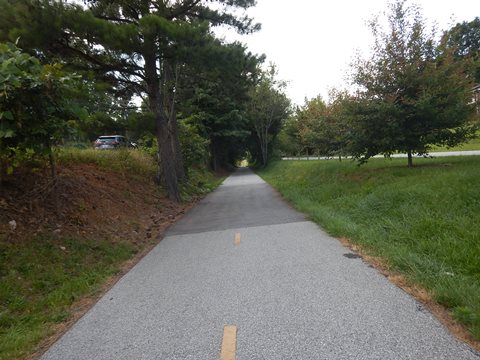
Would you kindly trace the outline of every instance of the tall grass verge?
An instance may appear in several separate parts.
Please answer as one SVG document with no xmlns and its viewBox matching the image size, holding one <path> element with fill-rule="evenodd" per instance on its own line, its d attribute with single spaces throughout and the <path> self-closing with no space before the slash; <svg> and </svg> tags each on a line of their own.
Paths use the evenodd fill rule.
<svg viewBox="0 0 480 360">
<path fill-rule="evenodd" d="M 133 175 L 149 176 L 153 178 L 156 172 L 156 163 L 154 158 L 148 154 L 140 150 L 134 149 L 104 150 L 69 148 L 60 148 L 57 153 L 58 161 L 63 164 L 74 163 L 93 163 L 105 168 L 112 169 L 121 172 L 128 172 Z"/>
<path fill-rule="evenodd" d="M 134 177 L 136 176 L 147 177 L 153 181 L 156 174 L 157 166 L 155 158 L 147 152 L 135 149 L 108 150 L 81 149 L 70 147 L 72 148 L 63 148 L 58 151 L 58 161 L 63 164 L 74 163 L 92 163 L 102 167 L 114 170 Z M 181 185 L 181 191 L 183 200 L 188 202 L 193 200 L 196 196 L 203 195 L 214 190 L 223 181 L 225 177 L 218 176 L 209 171 L 204 167 L 192 167 L 187 170 L 188 175 L 188 179 L 186 183 Z"/>
<path fill-rule="evenodd" d="M 450 309 L 457 320 L 467 326 L 474 338 L 480 341 L 480 189 L 478 185 L 480 177 L 480 157 L 452 158 L 415 160 L 416 166 L 412 169 L 406 168 L 404 159 L 373 159 L 366 165 L 359 167 L 353 162 L 321 161 L 287 161 L 275 162 L 259 173 L 264 179 L 278 189 L 295 207 L 304 212 L 334 236 L 345 237 L 358 244 L 373 255 L 383 257 L 394 271 L 402 272 L 410 281 L 420 284 L 432 293 L 436 301 Z"/>
</svg>

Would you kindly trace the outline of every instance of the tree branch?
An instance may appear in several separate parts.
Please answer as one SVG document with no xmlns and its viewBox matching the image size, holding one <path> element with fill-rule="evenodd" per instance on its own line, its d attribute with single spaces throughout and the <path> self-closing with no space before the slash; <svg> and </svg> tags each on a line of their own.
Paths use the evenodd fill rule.
<svg viewBox="0 0 480 360">
<path fill-rule="evenodd" d="M 132 24 L 138 25 L 138 22 L 136 21 L 131 20 L 123 18 L 119 18 L 111 17 L 100 15 L 94 15 L 96 18 L 104 20 L 118 22 Z"/>
<path fill-rule="evenodd" d="M 100 67 L 103 71 L 119 71 L 117 72 L 128 74 L 132 76 L 136 76 L 145 81 L 145 76 L 138 72 L 132 71 L 126 69 L 120 65 L 107 64 L 101 61 L 97 58 L 67 44 L 58 41 L 59 44 L 64 47 L 68 50 L 78 55 L 85 60 Z M 141 70 L 141 67 L 136 66 L 137 70 Z"/>
<path fill-rule="evenodd" d="M 128 84 L 139 89 L 141 91 L 146 92 L 147 90 L 141 83 L 131 80 L 122 78 L 118 78 L 117 81 L 127 84 Z"/>
<path fill-rule="evenodd" d="M 170 15 L 166 18 L 169 20 L 171 20 L 181 15 L 186 13 L 192 9 L 197 5 L 199 4 L 201 0 L 192 0 L 194 1 L 187 2 L 184 6 L 180 6 L 180 7 L 176 9 L 176 11 L 171 10 L 170 13 Z"/>
</svg>

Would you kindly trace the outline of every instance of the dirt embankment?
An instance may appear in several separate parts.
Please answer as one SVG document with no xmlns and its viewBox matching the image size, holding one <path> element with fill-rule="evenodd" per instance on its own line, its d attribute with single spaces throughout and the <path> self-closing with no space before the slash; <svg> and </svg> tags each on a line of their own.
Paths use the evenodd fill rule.
<svg viewBox="0 0 480 360">
<path fill-rule="evenodd" d="M 106 238 L 116 241 L 122 240 L 132 242 L 140 247 L 159 235 L 163 230 L 185 212 L 188 204 L 176 204 L 165 198 L 151 180 L 131 174 L 123 174 L 99 167 L 93 164 L 73 164 L 59 168 L 57 180 L 53 182 L 47 173 L 41 172 L 20 171 L 3 183 L 0 189 L 0 239 L 8 241 L 27 241 L 40 235 L 50 235 L 98 238 Z"/>
<path fill-rule="evenodd" d="M 107 240 L 112 242 L 127 241 L 137 249 L 136 255 L 124 264 L 117 275 L 109 279 L 95 294 L 86 296 L 75 302 L 69 311 L 70 315 L 66 321 L 56 324 L 52 330 L 53 335 L 41 341 L 34 353 L 29 355 L 26 359 L 37 359 L 88 310 L 96 303 L 103 293 L 113 286 L 119 278 L 135 265 L 149 250 L 159 242 L 165 229 L 183 215 L 195 202 L 184 204 L 176 204 L 166 198 L 152 180 L 135 174 L 121 173 L 103 168 L 93 164 L 72 164 L 59 167 L 56 181 L 52 181 L 47 171 L 33 172 L 25 170 L 20 170 L 4 182 L 0 188 L 0 242 L 16 243 L 38 241 L 45 237 Z"/>
</svg>

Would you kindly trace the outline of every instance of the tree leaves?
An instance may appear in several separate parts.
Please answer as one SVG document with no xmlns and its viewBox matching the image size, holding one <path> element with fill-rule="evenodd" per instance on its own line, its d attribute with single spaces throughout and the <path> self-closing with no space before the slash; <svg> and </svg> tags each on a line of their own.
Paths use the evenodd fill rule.
<svg viewBox="0 0 480 360">
<path fill-rule="evenodd" d="M 453 145 L 463 142 L 474 134 L 474 128 L 471 124 L 473 107 L 468 104 L 472 84 L 465 74 L 465 64 L 454 59 L 453 53 L 435 40 L 435 35 L 428 32 L 418 7 L 407 7 L 404 0 L 399 0 L 390 4 L 390 12 L 387 17 L 389 29 L 383 30 L 376 19 L 373 23 L 375 42 L 372 58 L 356 62 L 354 81 L 359 89 L 356 97 L 352 115 L 355 119 L 352 125 L 357 135 L 352 143 L 351 156 L 366 159 L 378 153 L 390 154 L 397 151 L 423 154 L 427 153 L 432 145 Z"/>
<path fill-rule="evenodd" d="M 68 118 L 74 117 L 73 104 L 70 94 L 78 79 L 75 75 L 65 73 L 60 64 L 41 65 L 37 59 L 21 51 L 14 44 L 0 44 L 0 59 L 3 63 L 0 67 L 0 155 L 8 170 L 15 164 L 13 157 L 17 148 L 29 148 L 39 154 L 48 153 L 53 139 L 60 139 L 66 130 Z"/>
</svg>

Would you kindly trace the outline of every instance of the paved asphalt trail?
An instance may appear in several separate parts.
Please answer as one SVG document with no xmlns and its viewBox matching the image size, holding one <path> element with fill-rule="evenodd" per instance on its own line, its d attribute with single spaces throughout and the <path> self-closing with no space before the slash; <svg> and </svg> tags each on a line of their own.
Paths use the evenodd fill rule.
<svg viewBox="0 0 480 360">
<path fill-rule="evenodd" d="M 479 360 L 480 356 L 465 345 L 455 340 L 437 320 L 417 302 L 360 259 L 344 257 L 349 251 L 311 222 L 292 209 L 262 180 L 247 169 L 240 169 L 169 230 L 165 238 L 125 276 L 67 333 L 42 358 L 46 360 L 57 359 L 183 359 L 208 360 L 219 359 L 224 325 L 237 325 L 237 360 L 272 359 L 412 359 Z M 240 234 L 240 244 L 234 244 L 236 233 Z"/>
</svg>

